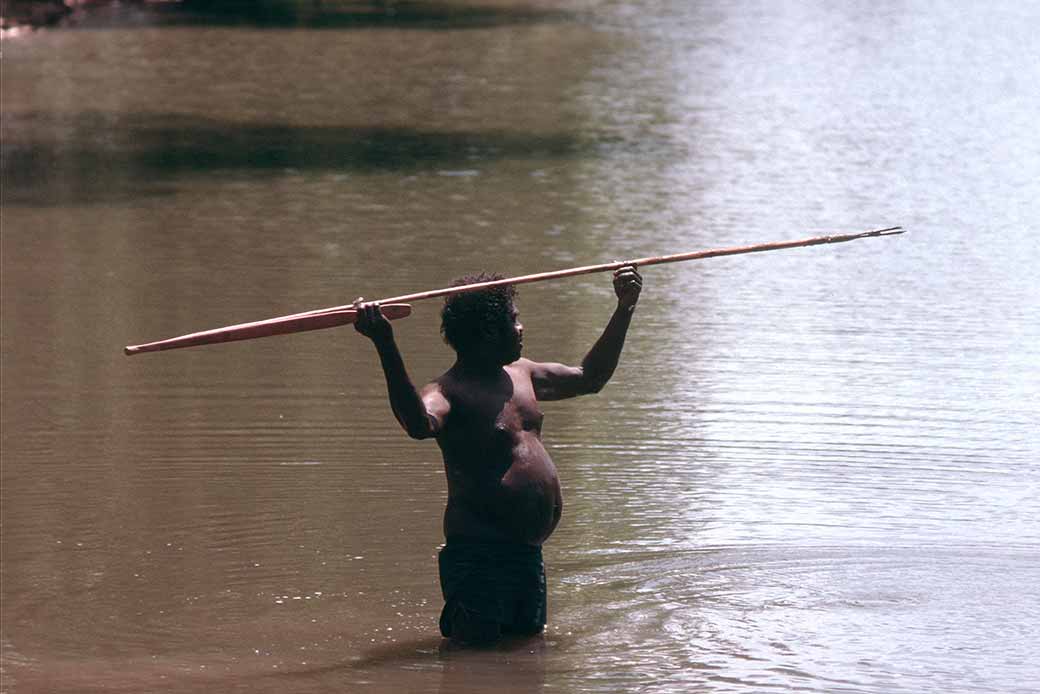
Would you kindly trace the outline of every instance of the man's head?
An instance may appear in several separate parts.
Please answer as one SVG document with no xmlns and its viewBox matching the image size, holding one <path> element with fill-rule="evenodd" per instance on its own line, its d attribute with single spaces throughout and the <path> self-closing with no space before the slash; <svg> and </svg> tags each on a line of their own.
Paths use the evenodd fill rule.
<svg viewBox="0 0 1040 694">
<path fill-rule="evenodd" d="M 442 333 L 445 340 L 462 358 L 508 364 L 519 358 L 522 347 L 522 329 L 514 303 L 516 292 L 512 285 L 502 285 L 497 287 L 447 296 L 442 312 Z M 468 275 L 455 280 L 451 286 L 457 286 L 503 279 L 502 275 L 481 273 L 477 275 Z"/>
</svg>

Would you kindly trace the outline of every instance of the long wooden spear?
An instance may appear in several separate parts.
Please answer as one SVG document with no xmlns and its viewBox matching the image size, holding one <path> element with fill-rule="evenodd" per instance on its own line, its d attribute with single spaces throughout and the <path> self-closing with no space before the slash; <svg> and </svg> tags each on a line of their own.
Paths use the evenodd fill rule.
<svg viewBox="0 0 1040 694">
<path fill-rule="evenodd" d="M 515 285 L 614 270 L 628 266 L 642 266 L 827 244 L 839 243 L 866 238 L 903 234 L 905 230 L 899 226 L 852 234 L 821 236 L 789 241 L 690 252 L 605 263 L 444 288 L 386 298 L 378 301 L 382 313 L 390 319 L 404 318 L 412 312 L 408 302 L 455 294 L 476 291 L 509 284 Z M 124 351 L 127 355 L 248 339 L 327 328 L 353 323 L 357 315 L 353 303 L 209 330 L 144 344 L 125 346 Z"/>
</svg>

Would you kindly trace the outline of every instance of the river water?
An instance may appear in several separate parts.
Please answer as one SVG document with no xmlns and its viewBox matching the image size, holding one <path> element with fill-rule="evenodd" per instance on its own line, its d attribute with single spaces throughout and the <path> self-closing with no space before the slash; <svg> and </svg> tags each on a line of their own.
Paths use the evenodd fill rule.
<svg viewBox="0 0 1040 694">
<path fill-rule="evenodd" d="M 307 3 L 296 17 L 186 17 L 165 6 L 92 15 L 73 27 L 19 35 L 3 42 L 2 691 L 29 692 L 1033 692 L 1040 682 L 1040 278 L 1040 140 L 1040 54 L 1036 3 L 500 1 L 481 4 L 401 3 L 378 15 L 348 3 Z M 445 488 L 437 446 L 407 439 L 392 420 L 374 350 L 350 328 L 126 358 L 122 346 L 252 319 L 441 286 L 476 268 L 516 274 L 671 252 L 899 225 L 906 236 L 644 269 L 644 294 L 615 380 L 598 396 L 546 404 L 546 444 L 560 470 L 567 504 L 562 524 L 546 546 L 551 620 L 544 639 L 480 653 L 445 650 L 435 628 L 441 602 L 435 569 Z M 598 335 L 613 306 L 607 274 L 522 287 L 519 302 L 530 358 L 577 363 Z M 433 300 L 395 327 L 414 379 L 426 382 L 450 364 Z"/>
</svg>

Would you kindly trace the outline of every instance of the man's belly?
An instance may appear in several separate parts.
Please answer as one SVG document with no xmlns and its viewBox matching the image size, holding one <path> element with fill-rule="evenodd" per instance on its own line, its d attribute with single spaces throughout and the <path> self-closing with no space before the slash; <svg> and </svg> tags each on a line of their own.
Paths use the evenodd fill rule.
<svg viewBox="0 0 1040 694">
<path fill-rule="evenodd" d="M 540 441 L 532 435 L 528 441 L 521 440 L 512 450 L 512 459 L 503 475 L 492 474 L 475 479 L 452 490 L 445 516 L 445 535 L 473 536 L 504 541 L 540 544 L 549 537 L 559 521 L 562 511 L 562 495 L 556 469 Z"/>
</svg>

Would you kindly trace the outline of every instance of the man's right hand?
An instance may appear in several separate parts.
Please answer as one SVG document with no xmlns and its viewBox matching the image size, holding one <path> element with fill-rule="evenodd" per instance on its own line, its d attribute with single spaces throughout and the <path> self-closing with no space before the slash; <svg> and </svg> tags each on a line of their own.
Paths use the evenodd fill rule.
<svg viewBox="0 0 1040 694">
<path fill-rule="evenodd" d="M 392 339 L 393 335 L 392 327 L 389 320 L 381 313 L 378 302 L 365 302 L 360 296 L 354 303 L 357 314 L 354 324 L 355 330 L 375 342 Z"/>
</svg>

